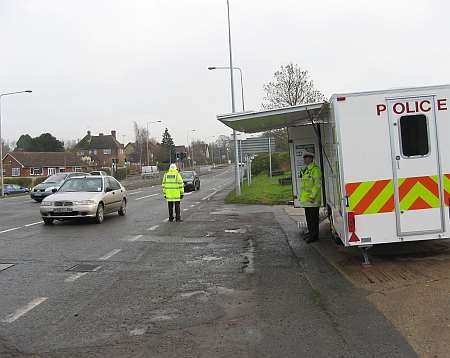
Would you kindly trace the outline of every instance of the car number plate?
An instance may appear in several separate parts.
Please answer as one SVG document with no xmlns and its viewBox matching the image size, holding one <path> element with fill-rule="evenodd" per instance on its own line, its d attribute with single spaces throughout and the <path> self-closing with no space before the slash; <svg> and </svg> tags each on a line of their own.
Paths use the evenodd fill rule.
<svg viewBox="0 0 450 358">
<path fill-rule="evenodd" d="M 55 208 L 54 207 L 53 212 L 58 213 L 72 212 L 72 209 L 70 208 Z"/>
</svg>

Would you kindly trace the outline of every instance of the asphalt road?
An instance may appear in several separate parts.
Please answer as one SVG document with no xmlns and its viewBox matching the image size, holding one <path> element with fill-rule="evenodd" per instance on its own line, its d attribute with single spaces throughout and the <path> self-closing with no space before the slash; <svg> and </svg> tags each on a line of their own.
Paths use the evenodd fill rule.
<svg viewBox="0 0 450 358">
<path fill-rule="evenodd" d="M 233 181 L 233 168 L 227 168 L 202 177 L 201 190 L 186 195 L 182 203 L 183 223 L 167 223 L 167 207 L 159 186 L 130 192 L 127 216 L 109 215 L 101 225 L 82 222 L 67 222 L 45 227 L 40 221 L 37 204 L 26 198 L 10 198 L 0 202 L 0 271 L 0 321 L 0 357 L 69 358 L 84 357 L 162 357 L 412 357 L 416 354 L 389 322 L 334 270 L 297 238 L 295 224 L 287 219 L 280 208 L 224 205 L 223 200 Z M 90 265 L 94 272 L 66 271 L 77 264 Z"/>
<path fill-rule="evenodd" d="M 3 199 L 0 203 L 0 270 L 10 264 L 15 265 L 0 271 L 1 294 L 0 299 L 0 357 L 9 352 L 36 352 L 67 345 L 66 335 L 70 336 L 71 344 L 82 345 L 98 338 L 97 334 L 107 337 L 110 327 L 105 327 L 105 333 L 97 332 L 97 324 L 92 324 L 93 331 L 85 336 L 75 331 L 72 320 L 99 305 L 105 317 L 90 316 L 95 321 L 110 316 L 107 305 L 96 299 L 120 278 L 124 270 L 141 270 L 139 263 L 149 251 L 148 244 L 139 240 L 154 232 L 171 232 L 167 225 L 183 225 L 167 222 L 167 205 L 161 193 L 161 186 L 129 191 L 128 213 L 124 218 L 114 214 L 106 216 L 103 224 L 99 225 L 82 221 L 58 222 L 51 226 L 43 225 L 39 213 L 39 204 L 25 196 Z M 202 177 L 200 192 L 187 192 L 182 204 L 182 217 L 188 221 L 189 216 L 232 181 L 232 170 L 226 169 Z M 100 266 L 99 270 L 90 274 L 65 271 L 79 263 Z M 120 315 L 125 319 L 128 313 L 138 321 L 139 311 L 135 309 L 130 313 L 125 306 Z M 142 264 L 158 270 L 155 261 L 163 258 L 157 257 Z M 125 330 L 140 330 L 137 321 L 136 326 L 132 325 Z M 125 298 L 125 303 L 136 300 L 137 296 Z M 135 283 L 135 278 L 125 280 L 130 284 Z M 129 294 L 134 291 L 130 286 Z"/>
</svg>

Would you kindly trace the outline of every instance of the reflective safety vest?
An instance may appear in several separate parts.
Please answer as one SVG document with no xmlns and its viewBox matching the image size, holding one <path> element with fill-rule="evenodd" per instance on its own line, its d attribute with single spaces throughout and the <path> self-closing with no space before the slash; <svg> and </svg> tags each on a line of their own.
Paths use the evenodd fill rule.
<svg viewBox="0 0 450 358">
<path fill-rule="evenodd" d="M 162 184 L 163 193 L 167 200 L 168 201 L 180 201 L 181 197 L 184 193 L 184 183 L 182 178 L 178 170 L 174 169 L 165 173 Z"/>
<path fill-rule="evenodd" d="M 321 205 L 322 176 L 320 168 L 314 163 L 312 163 L 300 171 L 299 175 L 300 179 L 301 186 L 300 199 L 300 207 L 320 207 Z"/>
</svg>

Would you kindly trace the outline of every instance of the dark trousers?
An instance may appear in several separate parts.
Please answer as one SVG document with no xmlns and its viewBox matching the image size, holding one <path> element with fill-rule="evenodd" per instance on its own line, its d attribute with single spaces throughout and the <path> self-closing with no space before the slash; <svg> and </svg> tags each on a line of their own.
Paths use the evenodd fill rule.
<svg viewBox="0 0 450 358">
<path fill-rule="evenodd" d="M 304 207 L 308 231 L 310 235 L 311 239 L 316 240 L 318 239 L 319 233 L 319 207 Z"/>
<path fill-rule="evenodd" d="M 176 220 L 180 220 L 181 218 L 180 201 L 176 201 L 174 202 L 170 201 L 168 202 L 169 216 L 169 220 L 172 221 L 174 220 L 173 211 L 175 205 L 175 208 Z"/>
</svg>

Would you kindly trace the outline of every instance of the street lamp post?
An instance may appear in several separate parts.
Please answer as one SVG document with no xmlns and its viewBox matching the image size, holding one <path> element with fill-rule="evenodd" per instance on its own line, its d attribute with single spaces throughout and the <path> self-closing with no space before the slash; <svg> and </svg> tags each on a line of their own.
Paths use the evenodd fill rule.
<svg viewBox="0 0 450 358">
<path fill-rule="evenodd" d="M 2 93 L 0 95 L 0 178 L 1 176 L 0 185 L 1 185 L 0 189 L 1 193 L 1 197 L 4 197 L 4 184 L 3 163 L 3 141 L 2 130 L 1 109 L 1 100 L 3 96 L 7 96 L 12 95 L 26 93 L 32 93 L 32 91 L 30 90 L 27 90 L 23 91 L 18 91 L 14 92 Z"/>
<path fill-rule="evenodd" d="M 193 144 L 189 139 L 189 133 L 192 132 L 194 132 L 193 133 L 197 131 L 196 129 L 191 129 L 191 130 L 187 132 L 187 143 L 188 147 L 191 146 L 191 168 L 194 169 L 194 149 Z"/>
<path fill-rule="evenodd" d="M 238 70 L 240 73 L 241 92 L 241 99 L 242 107 L 242 111 L 245 112 L 244 90 L 243 83 L 243 78 L 242 69 L 239 67 L 234 66 L 233 69 L 234 70 Z M 227 70 L 231 69 L 229 67 L 219 66 L 211 66 L 207 68 L 209 69 L 207 70 Z"/>
<path fill-rule="evenodd" d="M 147 165 L 150 165 L 149 156 L 149 142 L 150 138 L 149 133 L 149 124 L 160 123 L 162 123 L 162 121 L 160 120 L 156 121 L 150 122 L 145 123 L 147 124 L 147 132 L 146 149 L 146 153 L 147 153 L 146 157 L 147 161 Z"/>
<path fill-rule="evenodd" d="M 235 113 L 235 107 L 234 84 L 233 68 L 232 53 L 232 47 L 231 32 L 230 9 L 229 0 L 227 0 L 228 35 L 229 45 L 229 67 L 230 73 L 231 95 L 232 109 L 232 113 Z M 235 183 L 236 195 L 241 196 L 240 176 L 239 171 L 240 173 L 239 162 L 239 155 L 238 151 L 236 130 L 233 129 L 234 142 L 235 150 Z"/>
</svg>

